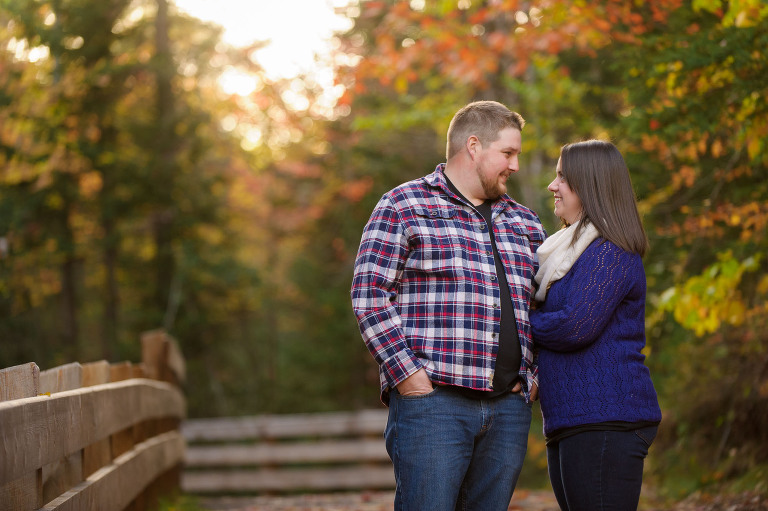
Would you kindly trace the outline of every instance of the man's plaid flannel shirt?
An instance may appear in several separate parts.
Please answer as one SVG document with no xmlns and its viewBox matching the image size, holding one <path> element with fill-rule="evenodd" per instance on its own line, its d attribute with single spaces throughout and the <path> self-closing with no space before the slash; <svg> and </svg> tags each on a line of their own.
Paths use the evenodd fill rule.
<svg viewBox="0 0 768 511">
<path fill-rule="evenodd" d="M 400 185 L 382 197 L 365 227 L 355 264 L 351 294 L 353 307 L 364 341 L 380 368 L 380 379 L 383 402 L 388 403 L 388 390 L 423 367 L 432 381 L 483 390 L 491 390 L 500 323 L 499 288 L 491 242 L 485 220 L 476 210 L 448 189 L 442 163 L 431 175 Z M 532 286 L 537 267 L 534 254 L 546 235 L 537 215 L 505 195 L 493 204 L 494 233 L 499 253 L 507 273 L 522 352 L 520 372 L 526 399 L 530 399 L 531 384 L 538 383 L 528 312 L 533 292 Z"/>
</svg>

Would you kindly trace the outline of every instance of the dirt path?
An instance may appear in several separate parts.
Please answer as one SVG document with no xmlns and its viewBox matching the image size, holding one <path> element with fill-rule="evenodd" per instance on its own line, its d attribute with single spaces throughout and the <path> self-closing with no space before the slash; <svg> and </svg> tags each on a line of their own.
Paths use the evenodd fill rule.
<svg viewBox="0 0 768 511">
<path fill-rule="evenodd" d="M 393 491 L 374 492 L 325 494 L 270 497 L 266 496 L 254 497 L 225 497 L 200 499 L 200 504 L 206 509 L 212 511 L 393 511 Z M 647 497 L 641 498 L 640 511 L 768 511 L 768 494 L 753 492 L 745 492 L 738 495 L 724 496 L 697 494 L 673 505 L 662 503 Z M 531 490 L 517 489 L 509 507 L 509 511 L 560 511 L 550 490 Z"/>
<path fill-rule="evenodd" d="M 200 503 L 207 509 L 213 511 L 391 511 L 393 507 L 393 492 L 365 492 L 363 493 L 347 493 L 316 495 L 308 495 L 273 497 L 234 497 L 201 499 Z M 509 508 L 510 511 L 555 511 L 559 510 L 553 495 L 550 491 L 531 491 L 523 489 L 516 491 Z"/>
</svg>

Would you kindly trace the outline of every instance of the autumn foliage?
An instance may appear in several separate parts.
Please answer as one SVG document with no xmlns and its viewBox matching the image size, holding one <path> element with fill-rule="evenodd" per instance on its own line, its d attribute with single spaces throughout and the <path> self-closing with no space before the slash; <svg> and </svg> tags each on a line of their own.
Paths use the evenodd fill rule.
<svg viewBox="0 0 768 511">
<path fill-rule="evenodd" d="M 620 147 L 628 162 L 652 248 L 644 260 L 648 282 L 647 360 L 662 401 L 665 420 L 648 464 L 655 484 L 676 498 L 696 489 L 743 485 L 764 490 L 768 466 L 768 65 L 768 5 L 760 0 L 593 0 L 360 0 L 340 9 L 353 19 L 352 29 L 337 36 L 337 54 L 330 56 L 343 96 L 330 108 L 313 77 L 273 80 L 250 57 L 263 43 L 239 50 L 222 45 L 217 28 L 179 14 L 167 1 L 4 0 L 0 8 L 0 367 L 34 360 L 49 366 L 72 360 L 131 358 L 139 331 L 164 326 L 181 341 L 190 370 L 189 404 L 191 416 L 332 410 L 379 406 L 376 370 L 360 339 L 348 302 L 352 265 L 364 223 L 380 195 L 397 184 L 426 174 L 444 159 L 445 131 L 452 114 L 469 100 L 492 99 L 504 102 L 525 116 L 522 169 L 509 183 L 514 197 L 537 211 L 551 233 L 557 226 L 546 189 L 562 144 L 586 138 L 610 138 Z M 542 485 L 546 463 L 540 431 L 533 426 L 525 485 Z M 254 77 L 255 88 L 248 94 L 224 93 L 217 80 L 232 70 Z"/>
</svg>

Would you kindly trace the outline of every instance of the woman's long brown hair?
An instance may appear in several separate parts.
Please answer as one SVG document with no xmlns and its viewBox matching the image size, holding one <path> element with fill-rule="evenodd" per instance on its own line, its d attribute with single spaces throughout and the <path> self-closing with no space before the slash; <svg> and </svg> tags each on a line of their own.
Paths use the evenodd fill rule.
<svg viewBox="0 0 768 511">
<path fill-rule="evenodd" d="M 580 223 L 574 240 L 578 237 L 579 231 L 589 223 L 593 224 L 603 238 L 609 240 L 627 251 L 643 256 L 648 249 L 649 243 L 638 211 L 636 198 L 627 166 L 618 148 L 610 142 L 598 140 L 589 140 L 565 145 L 561 150 L 560 160 L 562 173 L 569 186 L 582 202 L 583 209 Z"/>
</svg>

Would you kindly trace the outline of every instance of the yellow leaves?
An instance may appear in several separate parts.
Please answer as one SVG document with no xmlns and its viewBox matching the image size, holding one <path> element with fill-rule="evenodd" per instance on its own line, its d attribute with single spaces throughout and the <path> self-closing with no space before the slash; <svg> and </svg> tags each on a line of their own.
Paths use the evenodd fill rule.
<svg viewBox="0 0 768 511">
<path fill-rule="evenodd" d="M 745 273 L 757 271 L 762 254 L 750 257 L 741 262 L 734 259 L 732 253 L 728 251 L 718 255 L 718 262 L 710 266 L 701 274 L 692 277 L 680 285 L 670 288 L 661 295 L 660 309 L 673 313 L 675 320 L 684 327 L 693 331 L 698 336 L 713 333 L 724 325 L 738 326 L 744 322 L 748 313 L 748 308 L 738 288 Z"/>
<path fill-rule="evenodd" d="M 64 205 L 64 201 L 61 195 L 57 192 L 52 192 L 47 195 L 45 199 L 45 205 L 50 209 L 55 210 L 59 210 L 63 209 Z"/>
<path fill-rule="evenodd" d="M 404 75 L 400 74 L 396 78 L 393 85 L 396 91 L 401 94 L 405 94 L 408 89 L 408 81 Z"/>
<path fill-rule="evenodd" d="M 753 91 L 750 95 L 745 97 L 742 101 L 741 106 L 738 111 L 736 115 L 736 122 L 743 122 L 752 117 L 757 107 L 760 95 L 757 91 Z"/>
<path fill-rule="evenodd" d="M 709 66 L 702 71 L 704 71 L 697 82 L 696 90 L 702 94 L 714 88 L 719 88 L 726 87 L 733 83 L 736 77 L 733 71 L 732 67 L 734 63 L 734 57 L 729 55 L 723 62 Z"/>
<path fill-rule="evenodd" d="M 762 295 L 768 295 L 768 275 L 763 275 L 761 279 L 759 281 L 757 287 L 757 292 Z"/>
<path fill-rule="evenodd" d="M 738 0 L 730 2 L 729 11 L 724 19 L 724 25 L 728 26 L 733 23 L 736 27 L 742 28 L 756 26 L 768 15 L 768 8 L 762 0 Z"/>
<path fill-rule="evenodd" d="M 5 283 L 11 289 L 25 294 L 26 300 L 14 300 L 12 307 L 12 313 L 17 314 L 28 308 L 40 307 L 48 298 L 61 292 L 61 285 L 60 274 L 57 268 L 48 266 L 52 262 L 50 255 L 55 249 L 47 247 L 45 249 L 24 254 L 24 257 L 12 258 L 13 269 L 9 281 Z"/>
<path fill-rule="evenodd" d="M 693 4 L 694 10 L 705 10 L 722 17 L 723 25 L 727 27 L 734 25 L 739 28 L 757 26 L 764 18 L 768 17 L 768 7 L 763 0 L 733 0 L 727 3 L 727 10 L 723 12 L 723 4 L 722 0 L 694 0 Z"/>
<path fill-rule="evenodd" d="M 220 228 L 215 226 L 203 224 L 197 227 L 197 233 L 200 239 L 208 245 L 213 246 L 220 245 L 224 241 L 225 237 L 224 231 Z"/>
<path fill-rule="evenodd" d="M 751 161 L 763 163 L 766 159 L 766 155 L 764 151 L 765 141 L 768 136 L 768 119 L 761 117 L 753 117 L 749 123 L 745 125 L 744 130 L 745 143 L 747 152 Z"/>
</svg>

